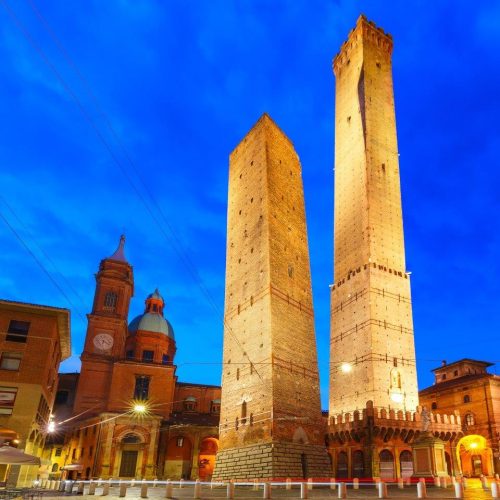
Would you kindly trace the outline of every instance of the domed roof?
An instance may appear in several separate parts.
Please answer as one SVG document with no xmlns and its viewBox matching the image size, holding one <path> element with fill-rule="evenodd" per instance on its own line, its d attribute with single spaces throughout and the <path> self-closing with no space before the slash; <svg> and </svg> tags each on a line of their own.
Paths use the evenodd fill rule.
<svg viewBox="0 0 500 500">
<path fill-rule="evenodd" d="M 161 333 L 168 336 L 173 339 L 175 339 L 173 328 L 169 321 L 159 314 L 147 312 L 138 316 L 131 321 L 128 327 L 129 334 L 133 334 L 140 330 L 156 333 Z"/>
</svg>

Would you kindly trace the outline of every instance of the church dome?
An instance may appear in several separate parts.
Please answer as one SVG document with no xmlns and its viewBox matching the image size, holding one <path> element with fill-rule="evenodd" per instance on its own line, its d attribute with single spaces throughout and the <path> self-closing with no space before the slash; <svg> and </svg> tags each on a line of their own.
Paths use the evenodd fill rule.
<svg viewBox="0 0 500 500">
<path fill-rule="evenodd" d="M 129 334 L 133 335 L 140 330 L 155 333 L 161 333 L 173 339 L 175 339 L 173 328 L 169 321 L 165 319 L 163 315 L 164 301 L 157 288 L 153 293 L 148 296 L 145 302 L 146 303 L 145 312 L 132 320 L 128 327 Z"/>
</svg>

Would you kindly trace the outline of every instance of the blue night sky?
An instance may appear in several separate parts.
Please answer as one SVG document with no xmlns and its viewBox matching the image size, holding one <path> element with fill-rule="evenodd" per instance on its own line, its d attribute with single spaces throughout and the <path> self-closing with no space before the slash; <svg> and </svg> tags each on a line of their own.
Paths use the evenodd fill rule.
<svg viewBox="0 0 500 500">
<path fill-rule="evenodd" d="M 415 332 L 420 388 L 432 384 L 431 370 L 441 361 L 468 357 L 498 361 L 500 251 L 499 180 L 500 3 L 491 1 L 393 2 L 331 1 L 177 1 L 95 0 L 75 1 L 9 0 L 0 4 L 0 212 L 60 286 L 56 287 L 0 217 L 0 298 L 72 308 L 73 356 L 62 365 L 63 371 L 77 371 L 86 327 L 85 314 L 91 310 L 98 261 L 114 252 L 121 232 L 127 235 L 126 255 L 134 267 L 136 287 L 130 317 L 142 312 L 144 297 L 158 286 L 166 301 L 166 315 L 176 331 L 178 375 L 184 381 L 220 384 L 224 287 L 228 155 L 263 112 L 267 111 L 293 141 L 302 163 L 310 246 L 323 407 L 327 407 L 329 320 L 329 285 L 332 281 L 332 248 L 334 79 L 330 63 L 361 11 L 395 37 L 393 64 L 408 270 L 412 272 Z"/>
</svg>

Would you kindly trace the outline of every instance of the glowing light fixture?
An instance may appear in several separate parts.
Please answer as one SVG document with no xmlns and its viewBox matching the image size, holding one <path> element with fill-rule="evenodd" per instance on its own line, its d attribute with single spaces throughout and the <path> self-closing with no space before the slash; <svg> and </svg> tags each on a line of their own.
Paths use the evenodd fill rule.
<svg viewBox="0 0 500 500">
<path fill-rule="evenodd" d="M 474 449 L 478 448 L 478 444 L 477 442 L 474 442 L 470 443 L 469 447 L 472 449 Z"/>
<path fill-rule="evenodd" d="M 352 370 L 352 365 L 349 363 L 346 362 L 342 363 L 340 368 L 343 373 L 350 373 Z"/>
<path fill-rule="evenodd" d="M 147 407 L 145 404 L 141 403 L 138 403 L 134 404 L 133 410 L 135 413 L 142 414 L 146 413 L 147 409 Z"/>
<path fill-rule="evenodd" d="M 48 432 L 51 433 L 55 432 L 56 424 L 52 419 L 48 424 L 47 429 Z"/>
</svg>

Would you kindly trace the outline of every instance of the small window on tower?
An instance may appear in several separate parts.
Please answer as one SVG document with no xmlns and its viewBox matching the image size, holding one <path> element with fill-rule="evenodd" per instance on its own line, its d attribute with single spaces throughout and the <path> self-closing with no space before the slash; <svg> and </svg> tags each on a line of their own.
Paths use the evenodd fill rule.
<svg viewBox="0 0 500 500">
<path fill-rule="evenodd" d="M 142 354 L 142 361 L 148 363 L 152 363 L 154 358 L 154 351 L 148 350 L 144 350 Z"/>
<path fill-rule="evenodd" d="M 136 376 L 136 380 L 134 394 L 134 399 L 141 400 L 147 400 L 149 395 L 150 377 L 142 375 Z"/>
<path fill-rule="evenodd" d="M 133 350 L 129 350 L 127 351 L 126 352 L 126 359 L 130 360 L 134 359 L 134 352 Z"/>
<path fill-rule="evenodd" d="M 104 309 L 110 311 L 114 311 L 116 310 L 117 300 L 117 294 L 114 292 L 108 292 L 105 294 L 104 301 Z"/>
<path fill-rule="evenodd" d="M 162 356 L 162 364 L 166 365 L 169 364 L 170 360 L 169 355 L 165 354 L 164 354 Z"/>
</svg>

